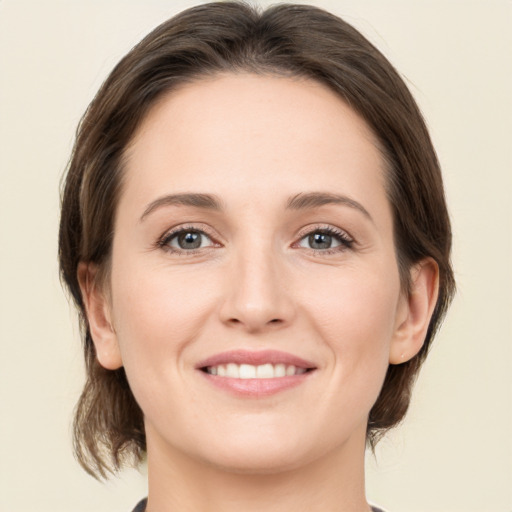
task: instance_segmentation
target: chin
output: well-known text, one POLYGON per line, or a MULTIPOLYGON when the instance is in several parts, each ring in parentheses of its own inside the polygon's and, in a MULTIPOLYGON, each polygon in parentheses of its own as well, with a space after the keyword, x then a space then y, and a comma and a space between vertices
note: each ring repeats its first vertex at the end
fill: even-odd
POLYGON ((281 428, 276 431, 261 429, 254 430, 250 433, 245 430, 245 435, 240 433, 244 431, 227 432, 219 438, 211 441, 200 456, 209 465, 227 472, 242 474, 273 474, 292 470, 305 465, 319 457, 330 449, 326 446, 320 446, 311 439, 308 441, 307 436, 296 436, 290 435, 290 428, 281 428))
POLYGON ((246 446, 243 451, 225 453, 208 454, 204 461, 209 465, 225 472, 240 474, 247 474, 260 475, 280 473, 292 470, 305 464, 305 455, 296 452, 291 453, 281 450, 264 449, 254 450, 248 450, 246 446))

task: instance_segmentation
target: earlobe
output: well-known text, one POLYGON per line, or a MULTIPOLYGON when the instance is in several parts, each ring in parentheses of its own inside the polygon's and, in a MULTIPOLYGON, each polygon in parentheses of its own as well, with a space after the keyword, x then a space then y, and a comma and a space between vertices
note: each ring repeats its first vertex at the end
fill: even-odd
POLYGON ((390 348, 390 355, 389 360, 390 364, 401 364, 413 358, 421 349, 424 343, 431 318, 437 301, 439 284, 439 267, 433 258, 426 258, 411 268, 411 288, 408 296, 404 297, 400 306, 401 310, 397 316, 397 324, 390 348))
POLYGON ((98 361, 105 369, 114 370, 119 368, 123 365, 116 332, 112 324, 111 309, 108 298, 102 286, 97 283, 96 277, 98 269, 96 265, 84 262, 80 262, 78 266, 77 274, 80 287, 85 308, 90 331, 94 344, 98 361))

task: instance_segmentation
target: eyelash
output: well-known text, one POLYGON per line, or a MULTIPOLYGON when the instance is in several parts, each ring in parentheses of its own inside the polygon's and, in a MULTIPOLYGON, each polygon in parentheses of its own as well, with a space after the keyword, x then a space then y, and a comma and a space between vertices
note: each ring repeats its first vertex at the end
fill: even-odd
MULTIPOLYGON (((160 248, 168 252, 179 255, 193 255, 205 250, 220 245, 216 242, 211 234, 209 234, 207 229, 201 228, 194 226, 182 226, 165 233, 159 240, 156 245, 160 248), (211 246, 188 250, 174 248, 169 245, 171 241, 181 234, 187 233, 192 232, 205 236, 213 242, 211 246)), ((300 243, 306 238, 314 234, 322 234, 327 235, 337 240, 340 245, 332 248, 322 249, 304 248, 317 255, 328 255, 342 252, 348 249, 352 249, 355 242, 345 231, 329 226, 316 226, 300 234, 299 241, 294 243, 291 247, 300 247, 300 243)))
POLYGON ((327 235, 337 240, 340 244, 339 246, 325 249, 320 249, 306 248, 310 251, 317 255, 330 255, 346 251, 348 249, 352 249, 355 242, 346 232, 338 228, 335 228, 331 226, 314 226, 312 229, 310 228, 306 231, 300 234, 299 242, 292 244, 296 246, 304 239, 314 234, 322 234, 327 235))
POLYGON ((186 250, 187 249, 178 249, 174 248, 169 245, 172 240, 181 234, 190 233, 190 232, 197 233, 201 235, 204 235, 211 240, 213 246, 221 245, 215 242, 212 235, 208 233, 208 230, 203 227, 199 228, 197 226, 181 226, 166 233, 157 241, 157 246, 162 249, 173 254, 182 255, 193 255, 205 250, 206 249, 211 249, 211 246, 202 248, 186 250))

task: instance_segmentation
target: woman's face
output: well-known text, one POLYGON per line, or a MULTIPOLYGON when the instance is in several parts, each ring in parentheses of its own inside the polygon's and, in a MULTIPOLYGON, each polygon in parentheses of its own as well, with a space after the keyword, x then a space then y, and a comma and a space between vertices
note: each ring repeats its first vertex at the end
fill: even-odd
POLYGON ((144 120, 126 154, 126 172, 115 224, 108 312, 119 349, 98 355, 107 368, 124 364, 131 388, 144 413, 149 449, 174 457, 177 453, 220 467, 253 472, 296 467, 326 455, 363 446, 368 414, 380 391, 407 305, 401 296, 393 239, 392 215, 385 191, 385 171, 373 134, 362 119, 325 86, 306 80, 238 74, 229 74, 187 85, 163 98, 144 120))

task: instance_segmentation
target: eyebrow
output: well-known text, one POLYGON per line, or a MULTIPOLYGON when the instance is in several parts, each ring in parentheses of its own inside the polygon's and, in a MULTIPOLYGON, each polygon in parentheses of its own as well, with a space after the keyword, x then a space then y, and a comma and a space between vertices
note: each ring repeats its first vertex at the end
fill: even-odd
POLYGON ((350 207, 359 211, 371 221, 374 222, 368 211, 358 202, 346 196, 327 192, 312 192, 310 193, 300 193, 290 198, 287 204, 287 209, 297 210, 312 209, 331 204, 338 204, 350 207))
MULTIPOLYGON (((183 193, 179 194, 169 194, 156 199, 148 205, 140 219, 141 222, 156 209, 166 206, 188 206, 215 211, 223 211, 224 209, 222 202, 217 196, 211 194, 197 193, 183 193)), ((340 204, 357 210, 364 214, 367 218, 373 222, 372 218, 368 211, 358 202, 346 196, 327 192, 311 192, 309 193, 300 193, 290 198, 287 203, 286 209, 291 210, 301 210, 312 209, 331 204, 340 204)))
POLYGON ((184 193, 180 194, 171 194, 159 198, 150 203, 145 210, 140 219, 142 221, 155 210, 161 207, 166 206, 180 205, 181 206, 190 206, 203 209, 217 211, 221 211, 224 209, 219 198, 211 194, 195 193, 184 193))

